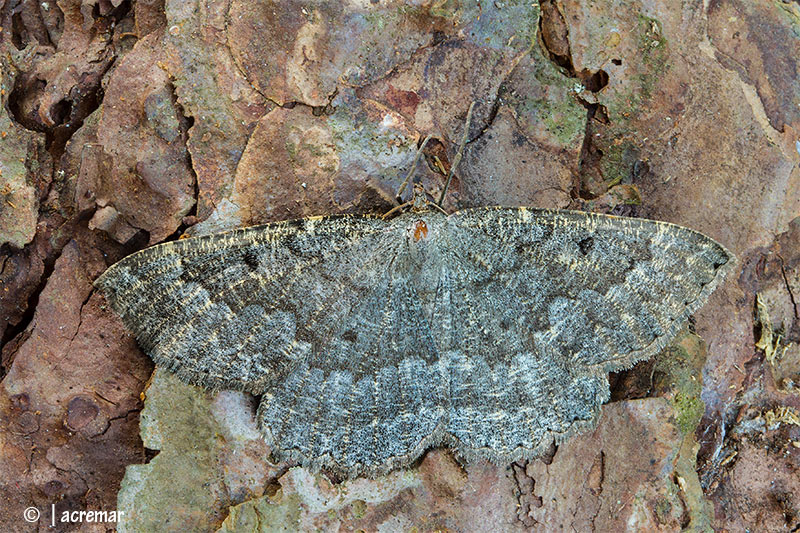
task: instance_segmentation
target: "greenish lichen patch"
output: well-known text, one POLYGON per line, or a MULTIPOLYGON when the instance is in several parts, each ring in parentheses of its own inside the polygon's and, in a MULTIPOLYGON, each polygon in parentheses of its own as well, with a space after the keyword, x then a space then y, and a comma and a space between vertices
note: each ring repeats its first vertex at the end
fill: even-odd
POLYGON ((706 407, 700 396, 702 391, 702 369, 706 355, 705 345, 701 339, 695 335, 687 333, 662 352, 657 361, 654 371, 654 385, 657 390, 663 390, 665 395, 670 399, 675 413, 676 423, 680 430, 685 434, 693 432, 703 415, 706 407))
POLYGON ((250 498, 261 496, 268 468, 261 458, 266 456, 266 448, 256 429, 243 395, 231 392, 212 394, 181 382, 177 377, 162 369, 157 369, 146 392, 145 406, 141 414, 141 431, 144 447, 160 451, 148 464, 129 465, 120 487, 117 508, 125 514, 117 526, 119 532, 213 530, 221 523, 229 506, 250 498))
POLYGON ((778 11, 783 17, 786 22, 787 26, 789 26, 796 37, 800 38, 800 7, 797 3, 791 2, 786 2, 779 0, 773 1, 779 9, 778 11))
POLYGON ((567 76, 548 59, 543 56, 539 46, 532 48, 528 57, 521 61, 511 76, 508 84, 501 87, 500 94, 501 101, 515 110, 518 122, 528 138, 542 138, 542 128, 552 139, 551 143, 555 146, 571 149, 579 149, 586 129, 587 112, 576 97, 574 79, 567 76))
POLYGON ((532 48, 536 41, 540 14, 539 2, 521 1, 506 2, 475 3, 481 12, 475 13, 474 31, 469 35, 477 45, 485 46, 498 50, 504 50, 510 48, 517 50, 532 48))
POLYGON ((351 505, 352 514, 355 519, 360 519, 364 517, 367 511, 367 503, 363 500, 355 500, 351 505))
POLYGON ((598 100, 605 108, 611 122, 604 130, 602 137, 597 139, 598 148, 604 153, 600 162, 600 169, 605 183, 610 187, 620 183, 626 183, 630 178, 633 165, 640 157, 639 136, 635 133, 638 129, 635 124, 646 108, 660 82, 667 74, 670 69, 668 42, 662 31, 662 25, 658 20, 639 14, 635 33, 637 54, 636 59, 630 66, 631 72, 623 89, 598 93, 598 100))
POLYGON ((613 141, 604 146, 603 156, 600 162, 600 166, 606 187, 611 188, 619 184, 630 182, 632 167, 639 158, 639 149, 635 143, 625 138, 624 130, 620 128, 610 135, 618 142, 613 141))
POLYGON ((351 95, 342 93, 341 105, 337 105, 334 113, 327 118, 327 126, 330 130, 335 149, 344 167, 350 164, 356 164, 362 168, 374 168, 376 174, 380 174, 386 179, 397 179, 404 173, 416 151, 416 138, 405 134, 398 118, 387 113, 380 122, 370 117, 366 108, 349 99, 351 95))
POLYGON ((683 433, 688 433, 694 431, 701 419, 705 409, 705 405, 699 397, 693 396, 678 392, 672 400, 673 406, 676 412, 676 421, 679 428, 683 433))
POLYGON ((582 138, 585 131, 586 121, 586 112, 573 96, 566 93, 564 98, 559 99, 554 102, 541 99, 535 102, 543 114, 545 127, 562 145, 571 146, 582 138))

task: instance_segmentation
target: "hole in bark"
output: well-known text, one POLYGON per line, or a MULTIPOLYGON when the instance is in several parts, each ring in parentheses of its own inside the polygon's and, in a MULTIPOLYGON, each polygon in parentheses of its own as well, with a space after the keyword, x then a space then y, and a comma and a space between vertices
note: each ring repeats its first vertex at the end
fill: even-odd
POLYGON ((543 45, 551 60, 559 66, 568 71, 571 76, 575 75, 574 69, 571 59, 568 28, 562 14, 556 5, 550 0, 543 0, 540 4, 541 13, 540 22, 540 33, 543 45))
POLYGON ((66 118, 69 116, 72 106, 71 102, 65 99, 63 99, 60 101, 51 108, 50 117, 53 123, 56 125, 64 124, 66 118))
POLYGON ((603 69, 599 69, 596 73, 591 73, 588 69, 584 69, 581 74, 580 78, 581 78, 586 89, 595 93, 607 86, 609 80, 609 76, 603 69))

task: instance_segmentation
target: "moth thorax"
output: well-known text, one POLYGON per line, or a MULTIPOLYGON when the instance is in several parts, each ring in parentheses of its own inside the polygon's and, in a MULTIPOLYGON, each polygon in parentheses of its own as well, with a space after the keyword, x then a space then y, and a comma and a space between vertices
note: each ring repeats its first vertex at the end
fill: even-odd
POLYGON ((424 220, 416 220, 410 228, 410 235, 414 242, 419 242, 424 239, 428 237, 429 230, 427 225, 424 220))

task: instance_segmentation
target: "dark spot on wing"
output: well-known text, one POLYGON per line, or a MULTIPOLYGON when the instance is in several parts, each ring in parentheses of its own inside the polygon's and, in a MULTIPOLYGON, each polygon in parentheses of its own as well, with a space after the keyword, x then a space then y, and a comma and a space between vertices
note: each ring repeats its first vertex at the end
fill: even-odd
POLYGON ((578 242, 579 249, 583 255, 587 255, 592 248, 595 240, 591 237, 587 237, 578 242))
POLYGON ((251 271, 256 271, 259 266, 259 261, 257 256, 254 250, 249 249, 244 251, 242 258, 245 263, 251 271))

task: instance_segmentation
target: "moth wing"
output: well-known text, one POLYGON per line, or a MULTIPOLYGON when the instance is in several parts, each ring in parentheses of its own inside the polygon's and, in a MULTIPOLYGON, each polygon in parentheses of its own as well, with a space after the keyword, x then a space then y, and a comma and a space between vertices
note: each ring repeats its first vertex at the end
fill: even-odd
POLYGON ((465 455, 478 454, 505 461, 542 452, 553 440, 558 441, 595 425, 600 406, 609 396, 606 374, 630 366, 661 351, 699 308, 735 263, 732 255, 715 241, 695 231, 675 225, 647 220, 572 212, 518 208, 478 208, 452 214, 447 300, 440 304, 442 315, 450 314, 449 328, 442 332, 453 346, 449 360, 451 383, 448 429, 465 455))
POLYGON ((336 325, 334 307, 344 312, 341 296, 348 284, 338 280, 359 271, 363 253, 380 248, 387 226, 381 219, 368 217, 332 216, 277 223, 165 243, 139 251, 111 266, 95 282, 146 353, 154 360, 188 382, 214 389, 242 390, 258 394, 286 375, 297 362, 311 356, 312 350, 336 325))

